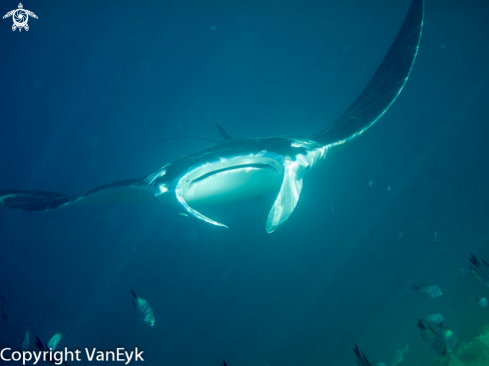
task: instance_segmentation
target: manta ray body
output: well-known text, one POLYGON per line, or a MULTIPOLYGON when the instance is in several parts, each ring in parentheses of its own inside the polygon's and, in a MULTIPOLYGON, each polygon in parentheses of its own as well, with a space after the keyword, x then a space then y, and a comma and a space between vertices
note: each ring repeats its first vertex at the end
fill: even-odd
POLYGON ((394 41, 376 72, 361 94, 345 112, 327 128, 313 135, 298 137, 278 136, 265 138, 233 139, 218 125, 224 141, 165 165, 156 172, 145 177, 117 182, 99 187, 77 195, 67 195, 45 191, 36 191, 0 189, 0 206, 27 211, 46 211, 63 207, 82 205, 93 202, 129 200, 154 200, 181 205, 190 215, 214 225, 226 227, 194 210, 191 205, 215 204, 259 196, 271 192, 279 192, 267 217, 266 230, 271 233, 287 220, 295 208, 299 199, 304 175, 326 156, 329 149, 361 134, 378 120, 392 104, 404 86, 412 68, 418 49, 423 22, 424 7, 423 0, 412 0, 408 13, 394 41))

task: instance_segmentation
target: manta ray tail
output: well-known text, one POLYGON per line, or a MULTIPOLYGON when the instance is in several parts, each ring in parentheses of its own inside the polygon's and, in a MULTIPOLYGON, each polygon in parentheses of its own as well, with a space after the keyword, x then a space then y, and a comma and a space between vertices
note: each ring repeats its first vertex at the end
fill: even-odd
POLYGON ((384 114, 400 93, 408 78, 418 51, 423 22, 424 8, 424 0, 412 0, 411 6, 401 27, 395 39, 379 67, 363 91, 353 103, 332 125, 320 132, 308 137, 324 146, 341 144, 359 135, 371 126, 384 114))
POLYGON ((83 205, 98 203, 142 201, 154 200, 153 190, 147 184, 144 179, 139 179, 125 180, 106 185, 101 186, 77 195, 69 195, 46 191, 16 190, 4 189, 0 189, 0 207, 20 210, 25 211, 47 211, 63 207, 83 205))

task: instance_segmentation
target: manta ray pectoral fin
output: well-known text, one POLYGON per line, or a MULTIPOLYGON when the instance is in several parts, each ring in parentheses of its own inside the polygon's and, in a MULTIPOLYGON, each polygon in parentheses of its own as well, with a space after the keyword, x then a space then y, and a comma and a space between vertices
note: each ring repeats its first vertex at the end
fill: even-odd
POLYGON ((301 165, 296 161, 290 162, 286 162, 286 164, 282 183, 280 191, 268 215, 266 225, 266 232, 271 233, 274 231, 287 220, 294 210, 299 199, 302 188, 302 178, 297 174, 299 169, 302 169, 301 165))
POLYGON ((227 226, 211 219, 203 215, 197 211, 191 208, 182 196, 179 189, 175 190, 177 201, 184 207, 187 212, 198 219, 199 219, 214 225, 223 227, 228 228, 227 226))
POLYGON ((46 191, 11 190, 7 189, 0 189, 0 207, 4 207, 14 209, 26 211, 45 211, 56 208, 69 202, 70 196, 62 194, 46 191))
POLYGON ((368 84, 358 97, 348 108, 331 126, 315 134, 308 137, 322 145, 339 145, 361 134, 375 123, 387 110, 395 100, 403 88, 409 76, 417 54, 423 25, 424 9, 424 0, 413 0, 403 23, 396 37, 380 65, 368 84))
POLYGON ((117 182, 101 186, 76 195, 68 195, 47 191, 16 190, 6 189, 0 189, 0 207, 20 210, 25 211, 48 211, 63 207, 82 206, 94 204, 124 202, 135 202, 152 201, 154 196, 152 188, 148 186, 143 178, 136 178, 117 182))

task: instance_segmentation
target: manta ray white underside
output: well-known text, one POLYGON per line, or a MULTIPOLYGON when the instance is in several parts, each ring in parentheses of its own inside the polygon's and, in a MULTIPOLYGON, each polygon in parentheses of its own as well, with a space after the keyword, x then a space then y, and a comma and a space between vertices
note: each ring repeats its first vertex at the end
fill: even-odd
MULTIPOLYGON (((222 158, 217 161, 194 167, 180 177, 176 183, 169 186, 165 178, 167 171, 165 167, 148 182, 156 187, 155 198, 160 201, 169 203, 173 201, 175 195, 179 203, 192 215, 209 223, 219 226, 228 227, 211 219, 191 208, 190 204, 214 204, 234 201, 242 199, 260 196, 267 193, 279 191, 276 199, 269 213, 266 226, 267 232, 271 233, 288 218, 295 208, 299 199, 302 187, 302 179, 305 173, 325 155, 326 147, 318 147, 314 149, 305 150, 305 154, 298 153, 294 155, 281 155, 265 150, 246 156, 237 155, 229 158, 222 158)), ((288 138, 283 138, 284 142, 297 148, 307 146, 317 145, 311 141, 292 140, 288 138)), ((166 168, 171 169, 171 165, 166 168)))

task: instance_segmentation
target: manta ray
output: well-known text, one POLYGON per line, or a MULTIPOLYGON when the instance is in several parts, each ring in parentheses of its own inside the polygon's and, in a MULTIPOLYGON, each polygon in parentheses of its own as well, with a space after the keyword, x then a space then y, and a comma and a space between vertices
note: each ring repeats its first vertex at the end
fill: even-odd
POLYGON ((322 131, 308 136, 279 136, 243 139, 231 138, 223 128, 218 126, 224 140, 207 148, 164 165, 161 169, 145 177, 120 181, 98 187, 76 195, 68 195, 46 191, 0 189, 0 206, 25 211, 44 211, 102 201, 133 200, 153 200, 180 205, 190 215, 211 224, 224 227, 228 227, 203 215, 194 209, 195 205, 216 204, 260 196, 267 193, 278 192, 266 222, 266 232, 272 233, 287 220, 296 207, 301 193, 304 176, 326 156, 328 150, 344 143, 361 134, 374 124, 388 109, 402 90, 412 69, 419 45, 423 23, 424 9, 423 0, 412 0, 406 17, 396 37, 380 65, 365 88, 357 98, 339 118, 322 131))

